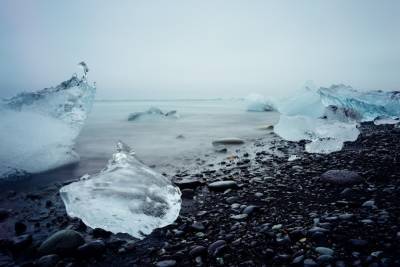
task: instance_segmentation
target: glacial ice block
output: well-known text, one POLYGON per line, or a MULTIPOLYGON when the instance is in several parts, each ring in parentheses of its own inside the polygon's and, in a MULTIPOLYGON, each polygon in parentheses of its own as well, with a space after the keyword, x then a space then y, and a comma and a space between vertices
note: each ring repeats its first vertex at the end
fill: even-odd
POLYGON ((332 105, 337 107, 351 109, 362 115, 362 121, 371 121, 380 116, 395 117, 400 117, 400 91, 379 91, 381 90, 365 91, 365 92, 356 90, 349 86, 341 85, 333 85, 328 88, 320 88, 318 91, 322 103, 326 106, 332 105))
POLYGON ((284 101, 278 103, 278 109, 281 114, 280 120, 274 128, 275 132, 283 138, 292 141, 307 140, 312 141, 306 145, 306 151, 313 153, 328 153, 341 150, 345 141, 355 141, 359 133, 357 126, 359 122, 366 121, 374 121, 375 124, 396 124, 400 115, 400 91, 394 91, 389 92, 381 91, 358 91, 349 86, 341 85, 333 85, 328 88, 321 88, 318 90, 308 87, 284 101))
POLYGON ((0 101, 0 178, 12 177, 19 174, 36 173, 56 168, 79 160, 79 156, 73 151, 74 142, 82 127, 94 100, 96 89, 84 79, 80 79, 75 76, 57 86, 30 93, 22 93, 10 99, 0 101))
POLYGON ((260 112, 273 111, 277 110, 272 102, 272 101, 267 100, 264 96, 257 94, 249 94, 245 99, 247 106, 247 111, 260 112))
POLYGON ((72 183, 60 189, 60 194, 69 216, 81 218, 84 223, 93 228, 101 228, 116 233, 126 233, 140 239, 151 233, 154 229, 166 226, 174 222, 178 216, 181 206, 181 194, 179 188, 174 186, 167 178, 146 166, 137 159, 129 148, 120 141, 117 146, 117 151, 112 157, 105 169, 95 175, 82 177, 80 181, 72 183))
POLYGON ((348 123, 323 119, 316 119, 301 115, 295 116, 291 116, 281 115, 279 122, 275 125, 274 130, 278 135, 287 140, 292 141, 308 140, 312 142, 306 144, 305 148, 308 153, 329 153, 341 150, 345 141, 355 141, 359 135, 359 131, 356 123, 348 123))

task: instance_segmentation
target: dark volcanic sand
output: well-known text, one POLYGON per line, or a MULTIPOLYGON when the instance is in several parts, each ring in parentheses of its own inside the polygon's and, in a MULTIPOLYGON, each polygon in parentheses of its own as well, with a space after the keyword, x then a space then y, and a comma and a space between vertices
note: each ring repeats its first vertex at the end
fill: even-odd
MULTIPOLYGON (((304 143, 291 143, 276 138, 272 148, 282 153, 258 152, 253 160, 244 151, 238 152, 238 158, 221 163, 218 170, 205 170, 196 174, 178 174, 172 179, 177 182, 185 177, 202 182, 185 185, 191 189, 182 190, 184 196, 181 213, 175 224, 155 231, 144 240, 138 241, 122 235, 113 235, 98 229, 94 230, 87 227, 77 219, 68 218, 58 192, 60 185, 29 193, 1 192, 0 204, 0 266, 97 266, 330 266, 392 266, 400 266, 400 204, 400 129, 392 126, 376 126, 364 123, 359 139, 355 142, 346 144, 342 151, 326 155, 302 153, 304 143), (83 236, 87 244, 64 255, 41 258, 37 250, 41 243, 54 232, 64 229, 74 229, 83 236), (318 179, 323 172, 334 169, 356 171, 365 181, 355 185, 334 185, 323 183, 318 179), (213 191, 206 185, 219 180, 234 180, 238 187, 223 191, 213 191), (301 158, 288 163, 288 157, 295 153, 301 158), (101 242, 89 243, 94 240, 101 242)), ((263 147, 262 142, 257 142, 258 146, 263 147)))

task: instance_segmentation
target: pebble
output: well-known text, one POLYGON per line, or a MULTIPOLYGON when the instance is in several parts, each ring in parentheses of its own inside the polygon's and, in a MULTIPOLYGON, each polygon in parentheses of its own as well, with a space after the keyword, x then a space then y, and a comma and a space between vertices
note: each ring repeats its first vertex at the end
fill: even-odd
POLYGON ((36 266, 41 267, 51 267, 56 266, 56 265, 60 259, 61 258, 57 255, 53 254, 49 255, 47 255, 42 257, 38 260, 36 262, 36 266))
POLYGON ((236 215, 233 215, 229 218, 236 220, 243 220, 247 218, 248 216, 248 214, 240 214, 236 215))
POLYGON ((227 244, 225 240, 220 240, 216 241, 210 245, 209 246, 207 250, 208 250, 208 254, 213 257, 215 257, 221 253, 224 248, 225 248, 227 244))
POLYGON ((57 232, 45 240, 40 246, 38 250, 40 254, 44 255, 53 254, 67 254, 74 250, 84 243, 84 240, 81 234, 73 230, 61 230, 57 232))
POLYGON ((254 205, 250 205, 245 208, 244 209, 242 212, 244 214, 245 214, 249 215, 255 211, 258 207, 254 205))
POLYGON ((347 170, 330 170, 328 171, 327 171, 321 175, 320 180, 322 182, 328 183, 336 185, 351 185, 358 184, 363 182, 363 178, 356 172, 347 170))
POLYGON ((98 256, 103 254, 105 250, 106 247, 104 241, 102 240, 95 240, 84 244, 78 247, 78 252, 81 256, 86 257, 98 256))
POLYGON ((190 250, 189 255, 193 258, 194 258, 201 255, 205 254, 207 250, 204 246, 197 246, 195 247, 190 250))
POLYGON ((160 261, 155 264, 156 266, 157 267, 171 267, 176 266, 177 262, 174 260, 163 260, 165 261, 160 261))
POLYGON ((231 180, 226 180, 228 181, 221 181, 213 182, 209 184, 208 185, 209 188, 213 190, 220 191, 218 190, 224 191, 222 190, 237 188, 238 186, 236 182, 231 180))
POLYGON ((321 255, 328 255, 332 256, 334 253, 335 252, 331 249, 326 247, 317 247, 316 246, 315 251, 321 255))

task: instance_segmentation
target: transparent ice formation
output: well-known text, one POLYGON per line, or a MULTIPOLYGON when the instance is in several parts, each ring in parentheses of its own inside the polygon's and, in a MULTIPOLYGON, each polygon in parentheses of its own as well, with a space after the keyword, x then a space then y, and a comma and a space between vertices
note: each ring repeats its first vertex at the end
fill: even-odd
POLYGON ((68 215, 82 219, 84 223, 93 228, 101 228, 116 233, 127 233, 134 237, 141 239, 152 232, 156 228, 164 227, 174 222, 179 214, 181 206, 181 194, 179 188, 175 187, 167 178, 151 169, 139 161, 129 147, 118 141, 117 151, 112 157, 105 169, 95 175, 82 177, 80 181, 65 186, 60 189, 60 194, 64 202, 68 215))
POLYGON ((309 140, 305 147, 306 151, 312 153, 329 153, 341 150, 345 141, 355 141, 359 135, 359 131, 357 127, 359 122, 375 120, 375 124, 382 124, 397 123, 400 115, 400 92, 369 91, 365 92, 358 91, 348 86, 342 85, 334 85, 328 88, 321 88, 317 90, 313 87, 306 86, 299 93, 294 95, 290 98, 278 103, 278 109, 281 114, 278 124, 274 126, 274 131, 283 138, 292 141, 309 140))
POLYGON ((245 100, 247 104, 247 111, 258 112, 275 111, 276 109, 272 101, 267 100, 264 96, 257 94, 253 94, 255 93, 248 95, 245 99, 245 100))
POLYGON ((74 141, 78 135, 92 106, 96 90, 94 86, 89 85, 85 78, 80 79, 75 76, 57 86, 30 93, 22 93, 10 99, 0 101, 0 178, 8 178, 23 174, 38 173, 78 161, 79 157, 73 150, 74 141))

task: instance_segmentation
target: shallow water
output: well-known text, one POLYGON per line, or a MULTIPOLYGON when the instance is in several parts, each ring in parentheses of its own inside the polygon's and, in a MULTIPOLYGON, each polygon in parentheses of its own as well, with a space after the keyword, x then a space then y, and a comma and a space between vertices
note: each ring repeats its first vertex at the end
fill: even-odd
MULTIPOLYGON (((215 153, 211 142, 217 138, 236 137, 250 141, 262 137, 268 139, 268 131, 257 129, 261 126, 275 124, 279 117, 278 113, 256 112, 247 112, 245 102, 238 100, 182 100, 180 101, 101 101, 95 103, 92 111, 80 135, 77 140, 75 149, 82 158, 78 164, 61 168, 20 181, 1 186, 4 189, 27 188, 47 185, 55 181, 63 181, 78 178, 85 174, 98 172, 104 167, 114 151, 116 142, 120 139, 136 151, 137 157, 146 164, 168 174, 172 174, 179 169, 192 169, 199 165, 199 158, 206 159, 205 164, 228 155, 215 153), (135 121, 127 121, 129 113, 145 111, 151 107, 158 107, 164 112, 176 109, 179 115, 178 119, 152 116, 135 121), (183 138, 176 137, 183 134, 183 138)), ((247 145, 228 147, 228 154, 247 145)))

